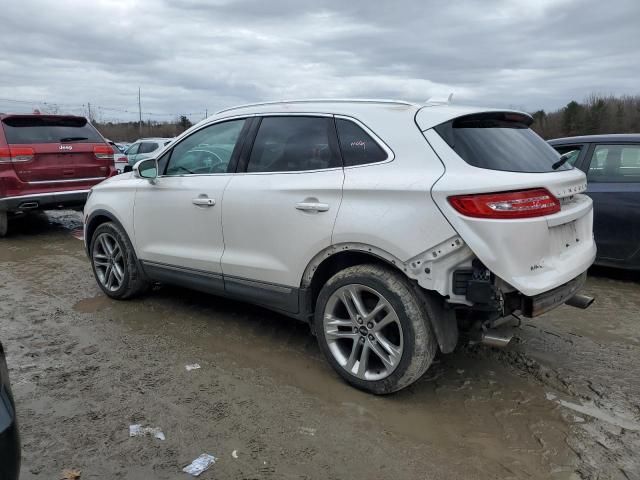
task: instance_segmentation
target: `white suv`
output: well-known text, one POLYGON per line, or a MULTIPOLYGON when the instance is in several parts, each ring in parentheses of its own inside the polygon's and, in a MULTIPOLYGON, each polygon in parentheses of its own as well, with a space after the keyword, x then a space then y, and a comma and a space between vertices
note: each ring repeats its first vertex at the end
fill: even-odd
POLYGON ((533 317, 566 302, 586 307, 592 299, 577 294, 596 253, 592 232, 592 202, 585 194, 585 174, 571 167, 528 127, 532 118, 521 112, 443 105, 422 105, 396 101, 329 100, 265 103, 223 110, 186 131, 154 158, 137 162, 132 173, 116 176, 94 187, 85 208, 85 244, 99 285, 110 298, 125 299, 141 293, 153 282, 181 285, 258 304, 309 323, 327 360, 351 385, 375 393, 390 393, 413 383, 426 371, 438 350, 448 354, 456 347, 460 330, 479 341, 498 345, 509 340, 495 328, 512 313, 533 317))

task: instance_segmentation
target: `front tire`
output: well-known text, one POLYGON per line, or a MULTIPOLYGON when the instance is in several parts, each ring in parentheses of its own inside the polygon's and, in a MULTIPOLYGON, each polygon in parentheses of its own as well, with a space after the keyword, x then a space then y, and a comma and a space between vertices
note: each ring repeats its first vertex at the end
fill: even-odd
POLYGON ((357 388, 376 394, 388 394, 404 388, 419 379, 432 363, 437 347, 425 304, 409 280, 400 273, 380 265, 367 264, 350 267, 337 273, 322 288, 318 297, 315 313, 315 328, 320 348, 330 364, 346 381, 357 388))
POLYGON ((90 256, 92 267, 97 283, 106 295, 115 299, 127 299, 138 295, 147 290, 150 285, 140 268, 132 245, 123 229, 115 223, 109 222, 100 225, 95 231, 91 240, 90 256))

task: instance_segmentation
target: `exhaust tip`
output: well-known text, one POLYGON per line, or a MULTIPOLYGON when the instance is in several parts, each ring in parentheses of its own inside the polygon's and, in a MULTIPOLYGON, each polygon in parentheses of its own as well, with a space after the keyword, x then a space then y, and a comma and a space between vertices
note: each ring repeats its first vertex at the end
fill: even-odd
POLYGON ((596 299, 593 297, 581 294, 576 294, 564 303, 573 307, 583 309, 587 309, 596 299))
POLYGON ((37 209, 39 205, 39 203, 37 202, 22 202, 18 207, 18 209, 23 210, 28 210, 37 209))
POLYGON ((487 332, 483 332, 480 339, 480 343, 490 346, 494 347, 503 348, 507 346, 510 342, 513 337, 512 335, 504 336, 506 335, 500 335, 494 332, 489 333, 487 332))

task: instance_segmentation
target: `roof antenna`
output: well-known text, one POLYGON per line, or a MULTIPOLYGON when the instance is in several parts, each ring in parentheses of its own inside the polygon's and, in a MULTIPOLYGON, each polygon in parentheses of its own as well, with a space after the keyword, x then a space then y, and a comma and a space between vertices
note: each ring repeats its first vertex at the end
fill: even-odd
POLYGON ((442 97, 430 97, 425 103, 428 105, 448 105, 452 100, 454 94, 452 91, 446 98, 442 97))

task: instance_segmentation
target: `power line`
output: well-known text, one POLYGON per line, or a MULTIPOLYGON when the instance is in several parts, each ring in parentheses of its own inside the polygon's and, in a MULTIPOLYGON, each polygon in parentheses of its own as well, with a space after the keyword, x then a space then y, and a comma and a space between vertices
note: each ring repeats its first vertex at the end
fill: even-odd
MULTIPOLYGON (((111 112, 132 114, 131 115, 142 113, 143 116, 164 117, 177 117, 184 115, 188 117, 193 116, 201 116, 206 113, 206 110, 195 112, 160 113, 156 112, 140 112, 139 109, 131 109, 103 106, 94 104, 89 107, 95 111, 97 110, 111 112)), ((33 106, 38 105, 49 106, 57 108, 63 108, 76 110, 80 109, 84 110, 88 104, 75 104, 55 102, 49 102, 41 100, 32 100, 16 99, 0 98, 0 102, 6 102, 33 106)))

